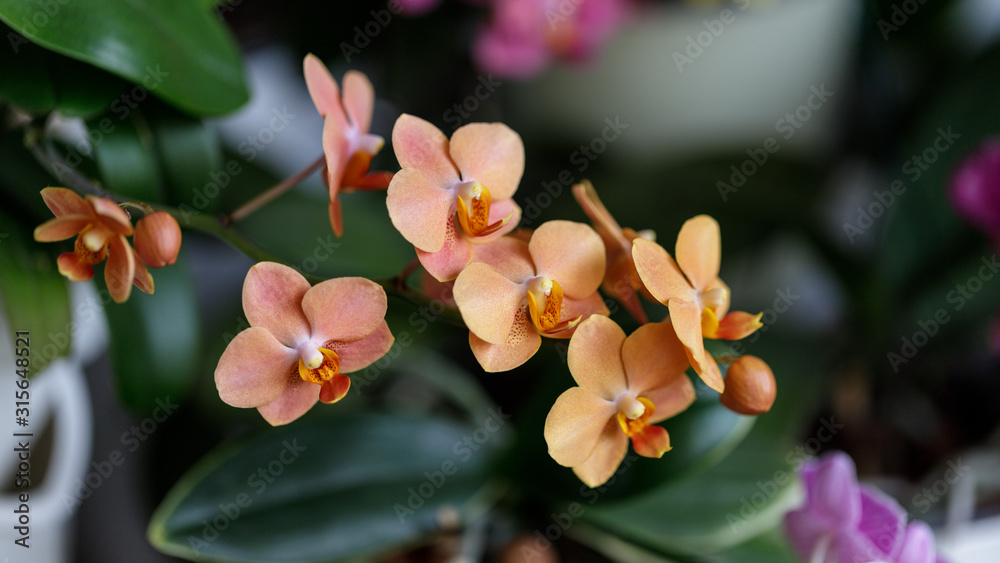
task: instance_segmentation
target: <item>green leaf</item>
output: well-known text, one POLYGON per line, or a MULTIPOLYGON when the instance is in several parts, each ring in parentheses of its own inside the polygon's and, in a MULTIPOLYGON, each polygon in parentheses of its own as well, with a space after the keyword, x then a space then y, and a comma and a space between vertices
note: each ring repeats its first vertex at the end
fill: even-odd
POLYGON ((25 347, 29 350, 29 376, 35 375, 54 359, 69 354, 72 328, 67 282, 57 271, 56 258, 51 248, 33 241, 30 227, 21 224, 0 210, 0 292, 7 319, 12 333, 27 332, 30 340, 25 347))
POLYGON ((156 151, 161 165, 168 194, 173 202, 185 202, 190 199, 196 189, 200 189, 211 180, 210 173, 219 171, 222 167, 222 155, 220 146, 214 133, 201 119, 193 118, 166 107, 162 107, 150 112, 144 112, 148 117, 150 127, 155 140, 156 151))
POLYGON ((153 134, 144 115, 137 110, 129 112, 124 118, 112 118, 111 112, 88 123, 96 161, 105 188, 113 192, 148 202, 162 202, 161 171, 157 160, 153 134))
POLYGON ((154 546, 169 554, 189 559, 222 561, 289 562, 341 561, 351 559, 376 560, 381 555, 414 545, 438 533, 448 519, 441 516, 450 513, 464 523, 474 518, 484 500, 492 496, 483 476, 493 457, 493 448, 482 447, 474 453, 462 444, 472 429, 446 421, 397 415, 366 414, 322 419, 272 430, 248 443, 211 453, 177 483, 155 513, 147 533, 154 546))
POLYGON ((105 308, 111 331, 111 353, 118 393, 122 403, 139 413, 150 413, 157 405, 157 401, 179 401, 189 390, 195 378, 199 376, 200 324, 194 288, 181 259, 176 265, 152 271, 155 283, 155 294, 147 295, 134 288, 128 301, 123 304, 111 303, 105 308))
POLYGON ((51 50, 106 70, 139 85, 182 110, 199 115, 216 115, 235 110, 248 99, 240 56, 237 46, 218 17, 200 0, 80 0, 40 3, 17 0, 0 0, 0 19, 33 42, 51 50))
POLYGON ((758 536, 729 550, 706 557, 707 563, 736 563, 757 562, 778 563, 801 563, 800 559, 790 546, 781 528, 779 527, 758 536))

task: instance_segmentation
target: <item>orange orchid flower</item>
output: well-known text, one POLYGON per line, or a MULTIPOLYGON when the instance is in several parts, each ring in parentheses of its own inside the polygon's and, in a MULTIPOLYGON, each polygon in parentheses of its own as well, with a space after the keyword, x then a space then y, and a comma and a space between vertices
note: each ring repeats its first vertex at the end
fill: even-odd
POLYGON ((573 186, 573 194, 580 206, 591 220, 595 229, 604 241, 607 259, 607 269, 602 286, 606 292, 620 302, 633 317, 641 324, 646 324, 648 320, 638 297, 639 291, 652 300, 653 298, 644 287, 636 269, 632 254, 632 241, 640 237, 649 240, 655 240, 655 233, 649 230, 637 232, 629 228, 621 227, 600 200, 592 184, 585 180, 579 184, 573 186))
POLYGON ((692 366, 707 385, 720 393, 724 391, 724 385, 719 368, 713 357, 705 351, 703 338, 735 340, 744 338, 762 326, 760 321, 762 314, 754 315, 744 312, 728 312, 730 301, 730 289, 718 276, 721 258, 721 236, 718 223, 710 216, 700 215, 685 222, 678 236, 676 247, 677 262, 657 243, 639 238, 634 240, 632 252, 637 271, 645 286, 658 301, 668 306, 672 323, 680 340, 685 346, 692 366))
POLYGON ((304 74, 308 90, 317 109, 324 120, 323 145, 326 162, 324 178, 330 194, 329 214, 332 228, 337 237, 343 233, 342 209, 338 194, 355 190, 381 190, 387 188, 392 177, 392 172, 370 172, 371 161, 384 145, 382 137, 369 133, 375 100, 374 89, 368 78, 358 71, 349 71, 344 75, 342 98, 337 84, 326 67, 316 56, 309 54, 304 58, 304 74))
POLYGON ((629 439, 638 455, 657 459, 671 449, 668 432, 655 424, 687 409, 695 399, 695 389, 685 373, 688 365, 686 354, 669 321, 645 324, 627 337, 622 329, 608 317, 593 316, 579 325, 569 344, 567 360, 570 371, 578 386, 568 389, 557 399, 545 421, 544 434, 550 456, 561 465, 573 468, 575 474, 587 485, 593 488, 605 483, 613 474, 627 453, 629 439))
POLYGON ((511 199, 519 184, 524 168, 524 146, 518 134, 502 123, 472 123, 457 129, 450 140, 436 127, 425 120, 404 113, 397 121, 393 130, 393 149, 402 168, 394 177, 388 188, 387 207, 392 224, 416 249, 419 260, 425 269, 440 281, 454 280, 473 257, 472 245, 492 241, 515 229, 522 211, 511 199))
POLYGON ((286 424, 305 414, 316 402, 334 403, 345 397, 352 381, 345 374, 363 369, 382 357, 392 346, 394 339, 384 319, 387 305, 386 295, 381 286, 363 278, 338 278, 325 281, 311 287, 303 276, 290 267, 270 262, 261 262, 250 269, 243 286, 243 308, 251 326, 231 341, 219 360, 215 373, 215 381, 221 399, 229 405, 244 408, 256 407, 265 420, 274 426, 286 424))
POLYGON ((542 336, 554 338, 570 338, 577 323, 593 314, 608 315, 608 310, 597 290, 604 275, 605 261, 603 245, 599 236, 588 225, 567 221, 551 221, 539 226, 528 243, 513 237, 506 237, 477 249, 477 260, 465 268, 455 281, 454 297, 464 321, 470 330, 470 346, 483 369, 488 372, 507 371, 523 364, 538 351, 542 336))
POLYGON ((152 277, 126 239, 134 231, 129 216, 123 209, 109 199, 87 195, 85 200, 70 189, 49 186, 41 191, 42 199, 56 217, 38 226, 33 233, 37 242, 54 242, 77 236, 74 252, 61 254, 57 262, 60 273, 73 281, 88 281, 94 277, 94 266, 107 258, 108 263, 105 268, 105 279, 110 295, 115 302, 122 303, 128 300, 133 284, 145 293, 154 293, 154 283, 152 277))

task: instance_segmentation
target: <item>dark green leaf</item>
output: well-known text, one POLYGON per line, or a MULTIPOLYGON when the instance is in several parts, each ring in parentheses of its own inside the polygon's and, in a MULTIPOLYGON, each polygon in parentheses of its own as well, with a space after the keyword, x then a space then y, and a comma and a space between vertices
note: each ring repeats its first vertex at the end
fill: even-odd
POLYGON ((80 0, 39 3, 16 0, 0 0, 0 19, 33 42, 59 53, 106 70, 139 85, 185 111, 200 115, 215 115, 235 110, 248 99, 240 57, 237 47, 218 17, 202 0, 80 0))
POLYGON ((30 229, 0 210, 0 293, 11 332, 28 332, 29 374, 33 376, 55 358, 69 354, 72 330, 67 281, 58 272, 53 247, 34 242, 30 229))
POLYGON ((218 173, 222 167, 222 153, 216 137, 202 120, 190 117, 168 108, 156 108, 156 111, 146 112, 155 141, 156 150, 163 172, 167 190, 174 202, 189 202, 195 190, 201 188, 210 181, 210 174, 214 172, 218 173))
POLYGON ((162 200, 161 171, 156 155, 153 136, 145 117, 140 111, 131 111, 123 118, 109 113, 88 123, 96 160, 105 188, 113 192, 148 202, 158 202, 162 200))
POLYGON ((353 559, 376 560, 377 556, 421 542, 441 530, 448 511, 465 523, 474 517, 484 499, 492 496, 484 485, 484 473, 493 456, 491 447, 472 451, 463 445, 472 428, 444 421, 403 416, 366 414, 317 420, 272 430, 251 442, 211 454, 177 483, 153 516, 148 533, 153 545, 166 553, 190 559, 228 561, 321 562, 353 559))
POLYGON ((199 374, 200 326, 195 291, 181 260, 173 266, 151 271, 155 282, 155 294, 147 295, 134 288, 130 299, 124 304, 111 303, 105 307, 111 330, 111 351, 115 377, 120 398, 126 406, 140 413, 151 412, 157 405, 157 401, 180 400, 199 374))

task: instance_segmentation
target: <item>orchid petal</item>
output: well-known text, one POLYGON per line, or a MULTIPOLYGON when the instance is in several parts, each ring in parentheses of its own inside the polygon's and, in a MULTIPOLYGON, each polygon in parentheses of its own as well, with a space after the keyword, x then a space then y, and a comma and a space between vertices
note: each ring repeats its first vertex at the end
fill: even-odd
POLYGON ((724 317, 719 322, 714 338, 730 340, 739 340, 748 336, 764 325, 760 322, 763 312, 756 315, 740 311, 735 311, 728 314, 724 317))
POLYGON ((438 252, 426 252, 416 247, 417 257, 425 270, 441 282, 454 280, 469 263, 472 259, 473 253, 473 246, 463 237, 457 233, 454 222, 454 215, 446 222, 445 231, 445 241, 443 247, 438 252))
POLYGON ((632 254, 636 269, 644 285, 658 302, 665 304, 671 299, 678 298, 694 302, 696 293, 678 268, 674 261, 662 246, 652 241, 639 238, 633 240, 632 254))
POLYGON ((584 298, 595 292, 603 282, 606 260, 603 241, 589 225, 569 221, 557 220, 546 222, 535 231, 529 243, 529 249, 536 267, 537 274, 546 276, 557 281, 562 287, 565 294, 572 298, 584 298))
POLYGON ((318 57, 309 53, 303 61, 303 68, 306 85, 315 106, 324 120, 331 118, 335 119, 342 130, 346 128, 346 119, 342 105, 339 89, 335 80, 327 68, 318 57))
POLYGON ((669 434, 664 428, 656 425, 648 425, 640 433, 636 434, 631 437, 633 448, 638 455, 645 457, 658 459, 671 449, 669 434))
POLYGON ((654 404, 655 410, 654 414, 649 418, 648 423, 653 424, 673 417, 688 409, 696 398, 696 391, 689 377, 683 374, 665 385, 645 391, 641 394, 654 404))
POLYGON ((546 334, 547 337, 564 339, 572 337, 579 323, 594 315, 609 316, 609 311, 600 293, 595 292, 588 297, 583 299, 575 299, 567 298, 563 299, 559 317, 563 321, 579 318, 573 325, 563 330, 546 334))
POLYGON ((133 227, 130 219, 128 215, 124 210, 111 200, 105 198, 92 196, 87 196, 86 201, 93 207, 94 211, 101 220, 101 224, 117 234, 129 236, 133 233, 133 227))
POLYGON ((460 172, 463 181, 475 181, 487 186, 495 200, 511 199, 517 188, 524 171, 525 155, 524 146, 520 136, 506 125, 501 123, 471 123, 458 128, 451 137, 450 155, 460 172))
POLYGON ((854 528, 861 521, 862 503, 861 496, 856 477, 855 465, 849 456, 838 451, 827 455, 812 464, 802 471, 802 476, 806 486, 810 503, 821 517, 825 518, 830 528, 840 530, 854 528))
MULTIPOLYGON (((860 533, 874 546, 882 552, 881 556, 888 557, 897 552, 904 540, 907 516, 905 511, 895 500, 875 489, 861 485, 860 490, 861 506, 860 510, 861 516, 857 528, 860 533)), ((933 563, 933 558, 928 561, 933 563)), ((897 563, 903 563, 901 559, 897 563)), ((933 550, 930 555, 933 556, 933 550)))
POLYGON ((535 272, 527 242, 511 237, 502 237, 485 244, 477 244, 472 247, 474 255, 473 262, 481 262, 490 266, 499 273, 514 283, 524 283, 534 276, 535 272))
POLYGON ((331 117, 327 117, 323 124, 322 143, 326 162, 325 173, 325 182, 328 187, 331 200, 336 199, 344 181, 344 171, 350 157, 349 150, 349 143, 345 135, 344 126, 331 117))
POLYGON ((281 344, 267 329, 260 327, 250 327, 237 335, 229 344, 219 360, 215 373, 215 382, 221 399, 231 406, 245 408, 262 406, 272 402, 284 392, 296 361, 296 356, 293 350, 281 344))
POLYGON ((583 483, 592 488, 597 487, 607 482, 619 467, 628 450, 628 439, 622 431, 617 421, 613 419, 607 423, 593 452, 587 460, 573 468, 574 472, 583 483))
POLYGON ((394 344, 394 338, 386 322, 382 321, 381 325, 368 335, 361 339, 351 342, 333 342, 327 347, 339 355, 339 365, 341 373, 352 373, 366 368, 384 356, 394 344))
POLYGON ((571 467, 581 464, 591 456, 608 422, 616 413, 616 408, 614 403, 598 396, 591 391, 580 387, 572 387, 561 394, 555 402, 545 420, 544 435, 550 456, 560 465, 571 467))
POLYGON ((622 361, 622 347, 626 339, 624 331, 612 320, 606 317, 595 315, 580 323, 569 344, 567 359, 569 369, 578 385, 591 391, 606 400, 613 401, 627 388, 627 381, 622 361))
POLYGON ((34 231, 34 239, 38 242, 51 242, 64 240, 72 237, 78 233, 95 220, 91 215, 77 214, 62 214, 38 226, 34 231))
POLYGON ((287 380, 287 385, 282 394, 271 402, 258 407, 258 411, 267 422, 273 426, 280 426, 291 422, 299 418, 311 409, 319 401, 320 386, 293 376, 287 380))
POLYGON ((719 225, 715 219, 707 215, 700 215, 685 222, 680 231, 676 245, 676 255, 678 264, 694 288, 698 290, 705 290, 718 277, 721 260, 721 237, 719 225))
POLYGON ((715 361, 706 354, 702 337, 702 310, 698 305, 678 299, 670 299, 668 303, 671 321, 678 338, 685 347, 692 366, 698 374, 709 387, 721 393, 724 389, 724 384, 715 361))
POLYGON ((354 342, 371 334, 383 324, 387 306, 387 298, 383 288, 370 280, 359 277, 346 277, 327 280, 307 290, 301 298, 301 309, 311 328, 311 338, 316 343, 331 341, 354 342))
POLYGON ((291 348, 296 347, 311 336, 310 325, 302 309, 302 298, 311 287, 302 275, 290 267, 272 262, 260 262, 249 270, 244 283, 242 296, 243 308, 247 319, 252 326, 260 326, 266 328, 283 344, 291 348))
POLYGON ((353 125, 362 133, 367 133, 370 128, 375 102, 375 93, 371 82, 366 75, 358 71, 350 70, 343 77, 343 104, 347 114, 353 125))
POLYGON ((450 188, 459 183, 459 173, 449 155, 449 142, 443 133, 432 124, 420 118, 403 113, 397 120, 392 131, 392 146, 401 169, 414 168, 423 173, 432 185, 443 188, 450 188))
POLYGON ((515 319, 526 293, 525 287, 511 281, 488 265, 481 263, 472 263, 465 268, 455 281, 454 292, 455 301, 469 330, 484 341, 494 344, 506 343, 515 319))
POLYGON ((41 195, 46 205, 53 213, 56 217, 60 217, 64 215, 83 215, 94 216, 93 208, 81 197, 75 192, 69 189, 60 187, 48 187, 41 190, 41 195))
MULTIPOLYGON (((687 379, 685 372, 689 364, 684 347, 678 339, 670 322, 666 321, 659 323, 651 323, 641 326, 626 339, 623 345, 621 354, 627 376, 629 390, 638 395, 650 390, 668 386, 680 378, 687 379)), ((661 414, 658 406, 655 414, 661 414)))
POLYGON ((516 315, 507 338, 503 344, 491 344, 479 338, 470 331, 469 342, 474 355, 484 371, 491 373, 509 371, 522 365, 538 351, 541 343, 541 337, 527 317, 526 308, 521 308, 516 315))
POLYGON ((132 282, 135 287, 148 294, 154 294, 155 288, 154 279, 141 259, 138 254, 134 249, 130 248, 133 253, 135 265, 135 271, 132 282))
POLYGON ((60 274, 75 282, 89 281, 94 275, 94 270, 92 265, 81 262, 76 254, 72 252, 68 252, 60 255, 57 259, 57 267, 60 274))
POLYGON ((112 299, 117 303, 123 303, 129 299, 135 275, 137 258, 124 236, 119 235, 111 237, 108 253, 107 263, 105 267, 105 281, 112 299))
POLYGON ((895 560, 898 563, 935 563, 936 553, 933 533, 925 523, 918 521, 914 521, 906 529, 901 549, 895 560))
POLYGON ((405 168, 396 173, 388 187, 386 204, 392 223, 405 239, 419 249, 429 252, 438 252, 443 248, 446 242, 448 224, 454 214, 454 196, 451 191, 443 189, 429 178, 420 170, 405 168))

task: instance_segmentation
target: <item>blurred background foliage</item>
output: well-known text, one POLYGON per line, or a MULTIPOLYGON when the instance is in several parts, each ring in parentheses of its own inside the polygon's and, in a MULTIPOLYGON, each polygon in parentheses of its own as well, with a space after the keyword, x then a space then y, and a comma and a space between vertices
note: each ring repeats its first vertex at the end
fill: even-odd
MULTIPOLYGON (((0 124, 0 283, 9 320, 38 334, 55 334, 70 322, 66 285, 55 271, 53 246, 32 242, 31 229, 49 217, 37 192, 87 179, 125 197, 203 214, 228 212, 320 156, 320 123, 301 82, 301 59, 312 51, 339 77, 351 67, 371 77, 378 97, 373 131, 389 140, 394 119, 403 112, 424 117, 450 134, 458 110, 484 80, 500 82, 461 122, 504 120, 523 136, 527 153, 525 177, 515 198, 525 211, 525 227, 557 218, 585 221, 560 174, 590 179, 622 226, 654 229, 668 250, 683 220, 703 212, 718 218, 724 233, 722 276, 733 289, 735 308, 765 312, 765 328, 742 349, 770 362, 779 385, 774 410, 756 420, 733 414, 698 382, 699 399, 689 411, 665 423, 675 448, 660 461, 629 461, 609 485, 592 491, 547 456, 541 428, 550 405, 572 382, 559 341, 510 374, 482 374, 468 349, 466 331, 445 317, 392 298, 388 320, 398 342, 389 358, 357 376, 350 396, 334 408, 316 408, 288 428, 270 429, 255 412, 229 408, 219 401, 211 374, 226 343, 244 327, 239 291, 250 260, 210 234, 187 229, 178 265, 154 272, 157 292, 105 307, 111 336, 110 365, 117 400, 137 418, 148 416, 164 396, 182 405, 148 443, 136 497, 150 523, 149 541, 171 556, 233 561, 437 560, 445 554, 495 554, 520 533, 534 541, 576 503, 584 511, 555 543, 567 560, 792 561, 776 524, 800 497, 789 475, 829 420, 844 425, 818 447, 851 451, 862 473, 892 474, 917 482, 955 454, 984 444, 1000 422, 996 351, 990 347, 1000 285, 988 282, 961 310, 948 298, 994 251, 985 239, 958 221, 945 195, 953 165, 1000 129, 998 18, 977 17, 976 1, 926 2, 890 30, 898 2, 769 1, 746 4, 643 2, 638 16, 593 62, 557 65, 535 79, 517 81, 483 74, 472 64, 468 49, 486 12, 483 7, 448 1, 425 17, 395 15, 372 36, 364 31, 384 3, 78 0, 41 3, 0 0, 0 124), (724 8, 738 18, 681 72, 673 57, 724 8), (401 523, 398 509, 448 459, 458 465, 457 475, 401 523), (307 449, 259 494, 247 479, 295 438, 307 449), (951 319, 897 370, 889 358, 942 308, 951 319), (512 418, 466 461, 457 447, 498 408, 512 418), (777 124, 822 85, 834 94, 788 137, 777 124), (731 194, 719 190, 770 136, 782 146, 731 194), (943 127, 959 137, 915 178, 905 163, 932 145, 943 127), (907 188, 867 228, 859 217, 898 178, 907 188), (578 157, 616 117, 628 126, 592 160, 578 157), (253 501, 212 538, 207 524, 243 492, 253 501), (854 239, 844 225, 863 226, 854 239)), ((391 278, 413 258, 413 250, 392 228, 379 192, 345 196, 345 237, 330 233, 324 188, 316 175, 235 227, 240 236, 300 270, 322 278, 345 275, 391 278)), ((387 146, 372 168, 397 169, 387 146)), ((620 310, 611 315, 629 332, 637 326, 620 310)), ((646 303, 650 318, 661 319, 666 309, 646 303)), ((986 514, 997 508, 995 495, 978 508, 986 514)), ((922 517, 939 524, 944 506, 922 517)))

